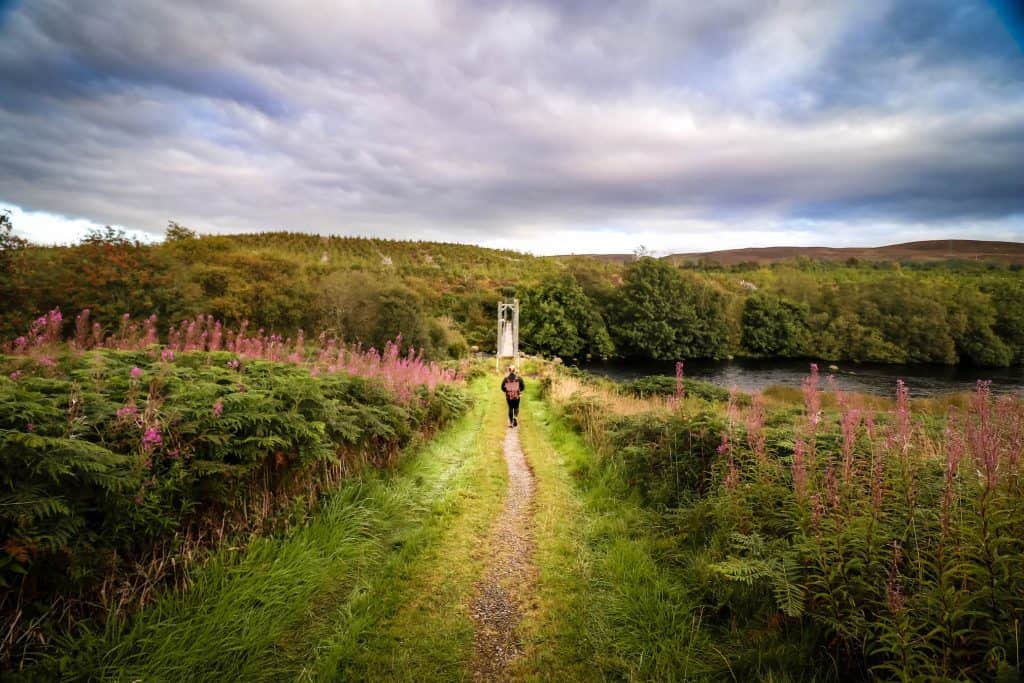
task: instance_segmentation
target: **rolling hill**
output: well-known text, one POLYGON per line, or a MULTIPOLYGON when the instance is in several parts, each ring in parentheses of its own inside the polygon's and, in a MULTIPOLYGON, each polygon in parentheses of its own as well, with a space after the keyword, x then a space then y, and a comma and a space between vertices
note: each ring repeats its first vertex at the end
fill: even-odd
POLYGON ((833 248, 829 247, 781 247, 748 248, 697 253, 674 254, 664 257, 675 263, 700 260, 716 262, 723 265, 733 265, 746 262, 762 264, 790 260, 800 257, 825 261, 844 261, 852 258, 869 261, 921 261, 980 260, 1024 264, 1024 243, 974 240, 931 240, 872 247, 833 248))

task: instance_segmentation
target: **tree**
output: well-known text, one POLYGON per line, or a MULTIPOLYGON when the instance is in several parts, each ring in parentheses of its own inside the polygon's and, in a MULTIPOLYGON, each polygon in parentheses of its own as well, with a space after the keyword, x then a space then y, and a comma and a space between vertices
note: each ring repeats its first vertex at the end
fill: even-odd
POLYGON ((984 366, 1009 366, 1014 358, 1014 350, 1000 339, 993 328, 997 325, 997 309, 989 295, 979 290, 972 284, 962 284, 954 293, 949 312, 953 334, 959 354, 975 365, 984 366))
POLYGON ((424 350, 430 358, 461 354, 465 349, 465 340, 443 320, 436 320, 424 311, 423 302, 413 290, 403 284, 383 282, 366 274, 337 272, 321 282, 318 301, 319 327, 349 342, 360 342, 366 347, 372 346, 378 349, 401 334, 403 342, 403 351, 411 347, 424 350))
POLYGON ((946 309, 940 301, 935 298, 936 293, 928 290, 920 283, 903 276, 891 276, 860 287, 859 294, 851 297, 845 310, 855 312, 861 325, 879 331, 883 339, 902 350, 905 362, 913 362, 953 364, 957 359, 957 351, 946 309))
POLYGON ((1010 350, 1013 356, 1013 363, 1024 363, 1024 283, 1020 279, 1011 281, 1002 281, 985 288, 996 310, 996 316, 993 330, 1010 350))
POLYGON ((522 305, 520 338, 522 347, 527 352, 571 358, 587 355, 602 357, 609 357, 614 349, 604 321, 573 276, 568 273, 550 277, 524 294, 522 305))
POLYGON ((14 227, 10 215, 10 211, 5 210, 0 212, 0 258, 6 260, 13 253, 27 246, 27 241, 13 233, 14 227))
POLYGON ((751 297, 745 302, 742 314, 742 332, 741 343, 744 348, 755 354, 774 357, 799 357, 806 354, 808 345, 807 307, 776 297, 764 294, 758 294, 751 297))
POLYGON ((702 357, 720 358, 726 355, 728 335, 724 295, 694 276, 686 277, 675 267, 662 261, 644 257, 630 264, 626 270, 623 284, 613 305, 612 335, 618 347, 628 355, 663 360, 702 357))
POLYGON ((193 240, 198 237, 196 232, 174 221, 169 221, 165 236, 166 242, 193 240))

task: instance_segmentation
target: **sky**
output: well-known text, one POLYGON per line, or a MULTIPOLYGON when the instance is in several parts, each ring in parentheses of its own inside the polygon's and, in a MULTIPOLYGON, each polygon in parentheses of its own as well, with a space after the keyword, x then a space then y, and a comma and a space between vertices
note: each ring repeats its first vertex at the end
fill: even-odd
POLYGON ((515 1, 349 0, 200 0, 0 1, 0 209, 9 209, 16 232, 38 243, 74 243, 92 227, 111 224, 142 240, 159 240, 171 219, 204 234, 280 230, 471 243, 538 253, 628 253, 642 245, 655 254, 772 245, 870 246, 922 239, 964 238, 1024 241, 1024 11, 1021 0, 719 0, 715 2, 620 0, 515 1))

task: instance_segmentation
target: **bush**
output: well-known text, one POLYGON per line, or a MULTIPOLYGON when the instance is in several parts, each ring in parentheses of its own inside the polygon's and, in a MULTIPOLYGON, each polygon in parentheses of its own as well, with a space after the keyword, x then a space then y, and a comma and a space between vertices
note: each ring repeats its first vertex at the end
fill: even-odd
MULTIPOLYGON (((667 396, 673 396, 676 391, 676 377, 655 375, 640 378, 621 384, 621 391, 632 394, 638 397, 667 396)), ((730 391, 708 382, 684 378, 683 387, 687 396, 696 397, 711 402, 725 402, 729 400, 730 391)), ((744 395, 743 403, 749 403, 749 396, 744 395)))
POLYGON ((293 500, 312 502, 338 477, 366 463, 382 467, 392 464, 398 450, 418 433, 438 427, 468 409, 468 395, 456 386, 441 384, 400 400, 378 380, 341 374, 314 377, 306 367, 260 360, 240 360, 236 354, 193 352, 162 360, 157 352, 100 350, 83 353, 66 350, 60 356, 38 359, 28 356, 0 357, 0 542, 0 588, 20 598, 2 603, 5 632, 11 623, 45 618, 58 598, 88 598, 106 576, 121 571, 185 530, 211 522, 260 531, 276 525, 275 510, 293 509, 293 500))

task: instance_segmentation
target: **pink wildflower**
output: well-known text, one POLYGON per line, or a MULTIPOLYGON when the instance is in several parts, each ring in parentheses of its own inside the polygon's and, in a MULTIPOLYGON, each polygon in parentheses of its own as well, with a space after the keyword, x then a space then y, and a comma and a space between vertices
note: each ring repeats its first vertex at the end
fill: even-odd
POLYGON ((127 405, 115 411, 117 418, 123 420, 135 416, 137 413, 137 408, 133 405, 127 405))
POLYGON ((906 600, 901 588, 899 567, 902 557, 902 553, 898 542, 893 541, 893 556, 889 571, 886 587, 887 602, 890 610, 893 614, 897 615, 901 613, 905 607, 906 600))
POLYGON ((763 463, 767 459, 766 448, 766 439, 763 431, 765 419, 765 412, 762 398, 760 394, 755 394, 751 408, 748 414, 746 424, 748 445, 755 455, 758 461, 763 463))
POLYGON ((835 475, 834 469, 831 460, 826 465, 825 479, 825 483, 830 505, 833 510, 838 510, 840 506, 841 502, 838 486, 835 475))
POLYGON ((28 422, 25 427, 27 432, 31 432, 30 433, 35 431, 35 427, 33 422, 28 422))
POLYGON ((145 432, 143 438, 143 445, 150 448, 158 446, 162 443, 162 438, 159 430, 153 427, 149 427, 145 432))
POLYGON ((130 373, 131 377, 136 379, 140 377, 144 372, 138 367, 136 366, 131 369, 130 373))
POLYGON ((812 427, 812 433, 819 422, 821 415, 821 408, 819 388, 819 380, 818 367, 816 363, 810 363, 810 375, 804 379, 802 387, 808 419, 812 427))
POLYGON ((676 379, 674 399, 677 402, 681 400, 685 397, 684 370, 684 361, 677 361, 676 366, 676 379))
POLYGON ((170 362, 174 360, 175 356, 174 349, 166 348, 161 351, 161 360, 164 362, 170 362))
POLYGON ((18 381, 22 376, 22 372, 20 371, 15 371, 9 374, 9 376, 12 381, 18 381))
POLYGON ((728 456, 731 452, 731 448, 727 432, 723 432, 721 436, 721 441, 719 445, 716 450, 719 456, 728 456))
POLYGON ((941 518, 943 534, 948 534, 955 493, 954 488, 965 446, 962 435, 957 427, 955 416, 950 415, 945 435, 946 459, 946 467, 942 505, 942 514, 941 518))
POLYGON ((213 413, 215 417, 221 417, 224 408, 222 399, 217 399, 213 406, 213 413))
POLYGON ((795 492, 798 498, 803 498, 806 492, 807 482, 807 468, 805 448, 805 444, 801 438, 797 438, 794 447, 794 453, 792 463, 793 483, 795 492))
POLYGON ((825 511, 823 502, 820 493, 814 493, 811 498, 812 523, 816 529, 819 529, 821 521, 825 511))

